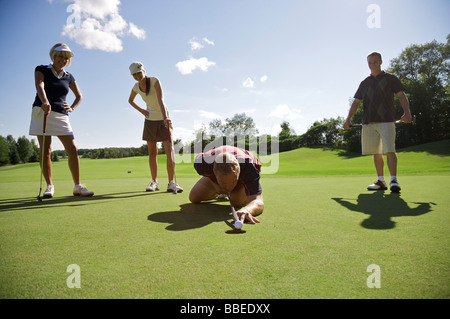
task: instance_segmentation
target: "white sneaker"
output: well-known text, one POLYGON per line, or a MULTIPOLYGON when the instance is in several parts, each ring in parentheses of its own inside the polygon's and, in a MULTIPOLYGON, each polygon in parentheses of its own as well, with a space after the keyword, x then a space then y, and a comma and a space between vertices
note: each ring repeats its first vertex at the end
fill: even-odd
POLYGON ((73 195, 75 196, 90 197, 94 195, 94 192, 87 190, 87 189, 84 185, 78 184, 79 185, 75 185, 73 191, 73 195))
POLYGON ((183 188, 182 188, 177 184, 173 181, 169 182, 169 183, 167 187, 167 192, 174 192, 175 188, 176 190, 176 192, 179 193, 183 192, 183 188))
POLYGON ((43 194, 43 198, 52 198, 54 195, 54 185, 47 185, 47 187, 43 194))
POLYGON ((387 188, 386 183, 383 181, 378 180, 373 184, 370 185, 366 188, 369 190, 386 190, 387 188))
POLYGON ((159 186, 159 185, 156 181, 152 181, 147 187, 146 190, 147 192, 151 192, 156 191, 160 189, 159 186))

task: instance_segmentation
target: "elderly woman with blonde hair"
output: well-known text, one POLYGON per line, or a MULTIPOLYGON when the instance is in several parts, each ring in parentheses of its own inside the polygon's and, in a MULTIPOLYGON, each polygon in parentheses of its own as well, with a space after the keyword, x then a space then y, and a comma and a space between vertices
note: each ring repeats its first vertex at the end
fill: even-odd
POLYGON ((42 173, 47 183, 47 187, 43 194, 44 199, 53 197, 55 189, 52 180, 51 148, 52 136, 57 136, 62 143, 68 155, 68 163, 74 183, 73 195, 78 196, 92 196, 95 194, 84 186, 80 184, 80 168, 78 155, 73 133, 68 114, 73 111, 80 103, 82 99, 82 95, 72 74, 64 70, 65 67, 69 66, 74 55, 68 46, 62 43, 57 43, 51 49, 49 53, 52 62, 48 65, 40 65, 35 68, 35 85, 37 92, 32 110, 32 115, 29 134, 37 136, 41 151, 41 163, 42 173), (70 90, 74 93, 75 99, 71 105, 65 99, 70 90))

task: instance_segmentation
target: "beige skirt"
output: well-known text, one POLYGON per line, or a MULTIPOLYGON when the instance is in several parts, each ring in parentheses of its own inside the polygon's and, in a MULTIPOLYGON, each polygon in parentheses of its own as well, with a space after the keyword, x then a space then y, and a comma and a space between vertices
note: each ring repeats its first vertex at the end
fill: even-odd
MULTIPOLYGON (((47 118, 47 126, 45 135, 50 136, 54 136, 73 135, 72 128, 69 121, 69 116, 67 115, 52 111, 51 111, 47 118)), ((33 107, 32 111, 29 134, 33 136, 43 135, 43 129, 44 111, 39 107, 33 107)))

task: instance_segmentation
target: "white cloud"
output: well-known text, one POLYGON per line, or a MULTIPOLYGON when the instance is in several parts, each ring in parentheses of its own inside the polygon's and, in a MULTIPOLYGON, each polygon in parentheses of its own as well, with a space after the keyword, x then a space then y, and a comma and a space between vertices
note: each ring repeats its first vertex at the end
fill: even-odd
POLYGON ((268 76, 267 75, 263 75, 260 79, 261 84, 262 83, 264 83, 268 80, 268 76))
POLYGON ((205 43, 207 45, 214 46, 214 42, 205 37, 202 39, 203 43, 203 44, 195 37, 193 37, 189 42, 189 43, 191 47, 191 51, 197 51, 202 49, 205 47, 205 43))
POLYGON ((201 43, 197 41, 194 38, 190 40, 189 43, 191 47, 191 51, 196 51, 201 49, 205 46, 201 44, 201 43))
POLYGON ((301 114, 301 110, 292 108, 292 109, 286 104, 281 104, 277 106, 276 107, 273 111, 269 113, 268 117, 273 117, 277 118, 293 120, 298 119, 302 119, 303 115, 301 114))
POLYGON ((135 23, 130 22, 129 25, 129 34, 133 35, 134 36, 139 39, 145 39, 146 35, 146 34, 145 30, 141 29, 134 24, 135 23))
POLYGON ((173 130, 174 139, 180 139, 184 142, 188 142, 193 140, 194 138, 194 136, 195 130, 177 126, 175 126, 173 130))
POLYGON ((214 41, 209 40, 208 38, 204 37, 203 40, 206 44, 213 46, 215 45, 214 41))
POLYGON ((176 65, 176 67, 180 73, 184 75, 188 74, 192 74, 193 70, 199 69, 205 72, 207 72, 210 67, 216 65, 216 63, 212 61, 209 61, 208 58, 204 57, 197 59, 196 59, 192 57, 190 59, 178 62, 176 65))
POLYGON ((88 49, 96 49, 111 52, 119 52, 123 50, 123 46, 121 37, 128 35, 134 36, 139 39, 145 39, 146 35, 145 30, 141 29, 133 23, 125 21, 119 12, 120 0, 71 0, 74 4, 68 7, 68 12, 72 12, 63 28, 62 35, 66 36, 88 49))
POLYGON ((203 118, 210 119, 222 119, 222 116, 219 115, 213 112, 206 111, 202 110, 199 110, 199 116, 203 118))
POLYGON ((175 109, 171 111, 174 113, 190 113, 190 110, 185 110, 175 109))
POLYGON ((248 88, 252 88, 256 87, 254 86, 254 82, 249 76, 242 84, 243 87, 248 88))

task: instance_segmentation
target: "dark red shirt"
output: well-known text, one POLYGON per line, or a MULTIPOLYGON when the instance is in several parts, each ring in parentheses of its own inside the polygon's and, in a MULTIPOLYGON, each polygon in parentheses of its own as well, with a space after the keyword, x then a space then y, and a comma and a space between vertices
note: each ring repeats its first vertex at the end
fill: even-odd
POLYGON ((261 164, 257 157, 251 152, 232 146, 225 145, 213 149, 205 153, 201 153, 195 158, 194 167, 199 175, 205 176, 211 179, 214 183, 218 184, 217 179, 213 171, 214 162, 217 155, 224 153, 232 153, 237 159, 240 166, 240 174, 238 180, 237 186, 244 185, 247 195, 251 195, 262 194, 262 189, 260 183, 260 176, 261 164))

